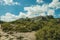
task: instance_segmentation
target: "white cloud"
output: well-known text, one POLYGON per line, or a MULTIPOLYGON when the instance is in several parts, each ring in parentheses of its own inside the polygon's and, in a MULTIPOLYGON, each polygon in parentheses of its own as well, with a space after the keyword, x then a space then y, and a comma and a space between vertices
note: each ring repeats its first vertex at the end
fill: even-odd
POLYGON ((60 8, 60 4, 59 0, 54 0, 49 4, 49 8, 50 7, 55 9, 56 7, 56 9, 59 8, 60 8))
POLYGON ((20 5, 20 3, 16 2, 15 2, 12 0, 0 0, 0 3, 3 5, 20 5))
POLYGON ((55 11, 51 9, 50 8, 47 12, 47 15, 56 15, 54 13, 55 11))
POLYGON ((20 12, 18 17, 21 18, 26 18, 27 16, 25 15, 28 15, 22 12, 20 12))
POLYGON ((20 18, 26 18, 26 14, 25 14, 21 12, 20 11, 19 15, 15 15, 8 12, 6 14, 1 16, 0 20, 7 22, 15 21, 16 20, 20 18))
POLYGON ((59 0, 53 0, 53 2, 59 2, 59 0))
POLYGON ((36 0, 37 3, 43 3, 43 0, 36 0))
POLYGON ((18 16, 12 14, 8 12, 6 14, 1 16, 1 20, 3 21, 10 22, 8 21, 13 21, 19 18, 18 17, 18 16))
POLYGON ((48 5, 45 4, 41 6, 39 5, 37 5, 29 7, 24 7, 24 10, 27 11, 27 17, 32 17, 41 16, 45 16, 46 14, 45 13, 48 9, 48 5))
MULTIPOLYGON (((54 17, 55 13, 54 15, 55 11, 55 9, 50 9, 50 5, 49 7, 50 4, 44 4, 41 6, 42 5, 37 5, 28 7, 24 7, 24 10, 27 11, 27 17, 33 18, 32 17, 40 16, 53 15, 54 17)), ((51 6, 51 7, 55 8, 52 6, 51 6)), ((57 8, 57 7, 56 6, 56 8, 57 8)))

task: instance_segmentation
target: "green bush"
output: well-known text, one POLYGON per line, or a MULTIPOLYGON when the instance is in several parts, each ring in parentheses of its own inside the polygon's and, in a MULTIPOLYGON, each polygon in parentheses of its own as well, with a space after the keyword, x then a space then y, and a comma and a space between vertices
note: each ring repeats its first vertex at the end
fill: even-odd
POLYGON ((46 26, 38 31, 36 34, 36 40, 60 40, 60 28, 58 24, 57 26, 55 25, 53 26, 46 26))
POLYGON ((9 23, 5 23, 3 24, 2 25, 2 30, 6 32, 14 30, 11 28, 13 28, 9 23))

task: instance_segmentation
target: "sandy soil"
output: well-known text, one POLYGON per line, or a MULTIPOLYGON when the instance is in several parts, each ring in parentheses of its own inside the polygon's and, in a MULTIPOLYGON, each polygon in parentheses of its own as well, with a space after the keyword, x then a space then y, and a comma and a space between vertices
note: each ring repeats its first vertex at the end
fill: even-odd
POLYGON ((6 33, 2 31, 1 26, 0 27, 0 40, 35 40, 36 39, 35 36, 35 32, 34 31, 32 32, 20 33, 22 32, 13 32, 12 34, 10 33, 6 33))

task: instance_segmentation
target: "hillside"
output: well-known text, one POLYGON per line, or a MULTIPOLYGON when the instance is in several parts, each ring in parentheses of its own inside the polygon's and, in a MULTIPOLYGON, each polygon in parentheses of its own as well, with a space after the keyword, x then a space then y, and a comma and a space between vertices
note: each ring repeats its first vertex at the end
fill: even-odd
MULTIPOLYGON (((60 23, 60 19, 59 18, 55 18, 52 16, 43 16, 45 17, 41 16, 37 16, 39 17, 30 18, 26 17, 28 18, 22 18, 12 22, 6 22, 0 21, 0 23, 2 27, 3 31, 6 31, 4 32, 8 31, 7 32, 10 31, 25 32, 27 32, 36 31, 43 27, 45 25, 47 25, 47 23, 51 22, 51 24, 54 23, 55 24, 59 24, 60 23)), ((50 25, 50 24, 49 23, 49 25, 50 25)))
MULTIPOLYGON (((23 34, 23 35, 27 35, 31 37, 30 35, 32 35, 32 38, 33 38, 33 35, 35 35, 36 34, 36 40, 46 40, 47 39, 47 40, 50 40, 51 39, 51 40, 54 40, 57 39, 58 40, 59 39, 60 40, 59 38, 60 36, 54 39, 54 36, 56 37, 57 36, 60 35, 59 33, 60 33, 60 31, 57 30, 60 30, 59 28, 60 28, 60 18, 54 18, 53 16, 45 16, 43 17, 43 16, 38 16, 39 17, 29 18, 27 17, 27 18, 22 18, 12 22, 3 22, 3 21, 0 21, 0 24, 1 24, 1 29, 4 33, 13 34, 15 35, 15 34, 18 35, 19 32, 19 36, 21 32, 21 36, 23 34), (50 39, 48 39, 48 36, 46 38, 44 37, 44 33, 46 34, 45 36, 47 35, 49 35, 49 37, 50 39), (52 33, 52 34, 49 34, 49 33, 52 33), (43 39, 41 39, 41 36, 43 39), (53 33, 51 31, 53 31, 53 33), (46 31, 47 33, 45 33, 46 31), (54 34, 56 34, 55 36, 54 34), (52 38, 50 38, 51 36, 52 38), (55 31, 57 31, 55 32, 55 31), (48 31, 48 32, 47 32, 48 31), (16 32, 16 33, 15 33, 16 32), (29 34, 29 35, 28 34, 29 34), (33 34, 33 35, 32 35, 33 34), (53 35, 52 34, 53 34, 53 35), (58 34, 58 35, 57 35, 58 34), (53 36, 53 37, 52 36, 53 36)), ((17 40, 17 39, 14 39, 17 40)), ((35 37, 35 36, 34 36, 35 37)), ((27 39, 28 40, 28 39, 27 39)), ((30 40, 31 40, 31 39, 30 40)), ((32 40, 33 40, 33 39, 32 40)))

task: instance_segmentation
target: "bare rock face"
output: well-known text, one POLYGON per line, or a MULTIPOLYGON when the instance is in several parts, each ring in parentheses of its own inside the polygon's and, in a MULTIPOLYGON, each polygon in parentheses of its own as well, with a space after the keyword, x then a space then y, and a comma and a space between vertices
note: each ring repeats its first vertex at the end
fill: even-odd
POLYGON ((35 40, 35 32, 28 32, 24 33, 18 32, 14 32, 11 34, 7 32, 8 33, 3 32, 1 28, 1 24, 0 26, 0 40, 35 40))

